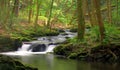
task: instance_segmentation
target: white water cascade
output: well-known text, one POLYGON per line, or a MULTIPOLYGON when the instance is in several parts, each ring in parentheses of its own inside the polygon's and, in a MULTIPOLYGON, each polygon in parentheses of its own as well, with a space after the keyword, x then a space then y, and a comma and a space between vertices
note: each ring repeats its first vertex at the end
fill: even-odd
POLYGON ((24 44, 24 42, 21 48, 18 48, 18 51, 27 51, 27 50, 30 46, 30 44, 24 44))
POLYGON ((11 52, 0 53, 0 54, 7 55, 16 55, 25 56, 23 55, 27 56, 25 55, 39 54, 45 54, 51 52, 53 52, 53 49, 58 45, 63 42, 68 38, 72 38, 72 37, 76 36, 76 33, 73 33, 68 30, 64 30, 66 31, 63 33, 61 33, 57 36, 50 36, 37 38, 37 40, 29 42, 23 42, 22 46, 20 48, 19 47, 17 51, 11 52))

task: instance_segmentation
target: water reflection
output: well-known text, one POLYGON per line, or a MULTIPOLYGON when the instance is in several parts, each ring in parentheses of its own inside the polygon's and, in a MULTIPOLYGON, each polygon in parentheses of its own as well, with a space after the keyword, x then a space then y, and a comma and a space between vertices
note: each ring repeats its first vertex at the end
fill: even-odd
POLYGON ((30 56, 23 56, 19 57, 19 60, 26 64, 28 64, 28 65, 36 67, 43 70, 53 70, 53 64, 54 56, 52 55, 32 55, 30 56))
MULTIPOLYGON (((21 56, 17 57, 19 60, 26 64, 31 66, 36 67, 40 70, 120 70, 120 64, 116 64, 102 63, 93 63, 83 62, 75 60, 72 60, 66 59, 59 57, 59 58, 55 56, 54 56, 51 54, 46 54, 42 55, 35 55, 25 56, 21 56)), ((16 59, 16 56, 15 57, 16 59)))
POLYGON ((93 70, 91 68, 91 64, 90 63, 77 61, 77 70, 93 70))
POLYGON ((113 64, 107 63, 91 63, 91 68, 95 68, 92 70, 120 70, 120 64, 114 63, 113 64))
POLYGON ((90 62, 92 63, 88 62, 82 62, 78 61, 77 64, 77 70, 120 70, 120 64, 115 63, 111 64, 109 63, 105 63, 93 62, 94 63, 90 62))

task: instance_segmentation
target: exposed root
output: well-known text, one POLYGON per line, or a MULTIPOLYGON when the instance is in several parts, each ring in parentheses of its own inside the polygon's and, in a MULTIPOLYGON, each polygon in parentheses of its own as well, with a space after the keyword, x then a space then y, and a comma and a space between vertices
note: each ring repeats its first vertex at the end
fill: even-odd
POLYGON ((117 49, 120 51, 120 48, 117 49))
POLYGON ((107 49, 107 52, 111 54, 112 54, 112 55, 116 61, 117 59, 117 58, 116 54, 109 49, 107 49))

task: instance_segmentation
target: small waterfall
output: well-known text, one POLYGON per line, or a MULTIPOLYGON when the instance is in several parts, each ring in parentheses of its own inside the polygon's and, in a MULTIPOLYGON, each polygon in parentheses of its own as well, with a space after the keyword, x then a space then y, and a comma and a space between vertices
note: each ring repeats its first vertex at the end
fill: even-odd
POLYGON ((31 45, 30 44, 26 44, 24 42, 21 48, 18 48, 18 51, 27 51, 28 49, 31 45))
POLYGON ((53 49, 57 46, 55 45, 49 45, 49 46, 46 51, 47 52, 53 52, 53 49))
POLYGON ((65 30, 65 33, 61 33, 57 36, 51 36, 41 37, 34 41, 28 42, 23 42, 23 45, 19 48, 17 49, 19 50, 12 52, 8 52, 2 53, 0 54, 9 55, 20 55, 25 56, 23 55, 27 56, 25 55, 38 54, 45 54, 51 52, 53 52, 53 49, 58 45, 60 45, 58 44, 64 42, 67 38, 71 38, 77 35, 78 34, 70 32, 70 30, 65 30))

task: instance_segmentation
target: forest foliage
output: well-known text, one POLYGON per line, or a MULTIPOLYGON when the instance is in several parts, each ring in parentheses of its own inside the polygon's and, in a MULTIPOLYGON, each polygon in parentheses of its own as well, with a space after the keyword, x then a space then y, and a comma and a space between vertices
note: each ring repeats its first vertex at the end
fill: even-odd
MULTIPOLYGON (((78 32, 78 36, 72 40, 72 42, 80 40, 85 41, 91 40, 98 41, 106 43, 109 43, 111 40, 116 38, 117 36, 119 40, 120 28, 119 29, 120 24, 120 9, 119 4, 120 6, 120 1, 118 0, 75 0, 0 0, 0 24, 0 36, 2 37, 4 36, 9 37, 13 39, 18 39, 21 41, 28 41, 35 38, 32 37, 47 36, 53 35, 57 35, 59 34, 58 30, 60 29, 64 29, 68 28, 70 29, 77 30, 78 32), (89 32, 86 31, 88 28, 89 32)), ((117 43, 119 41, 118 39, 117 43)))

